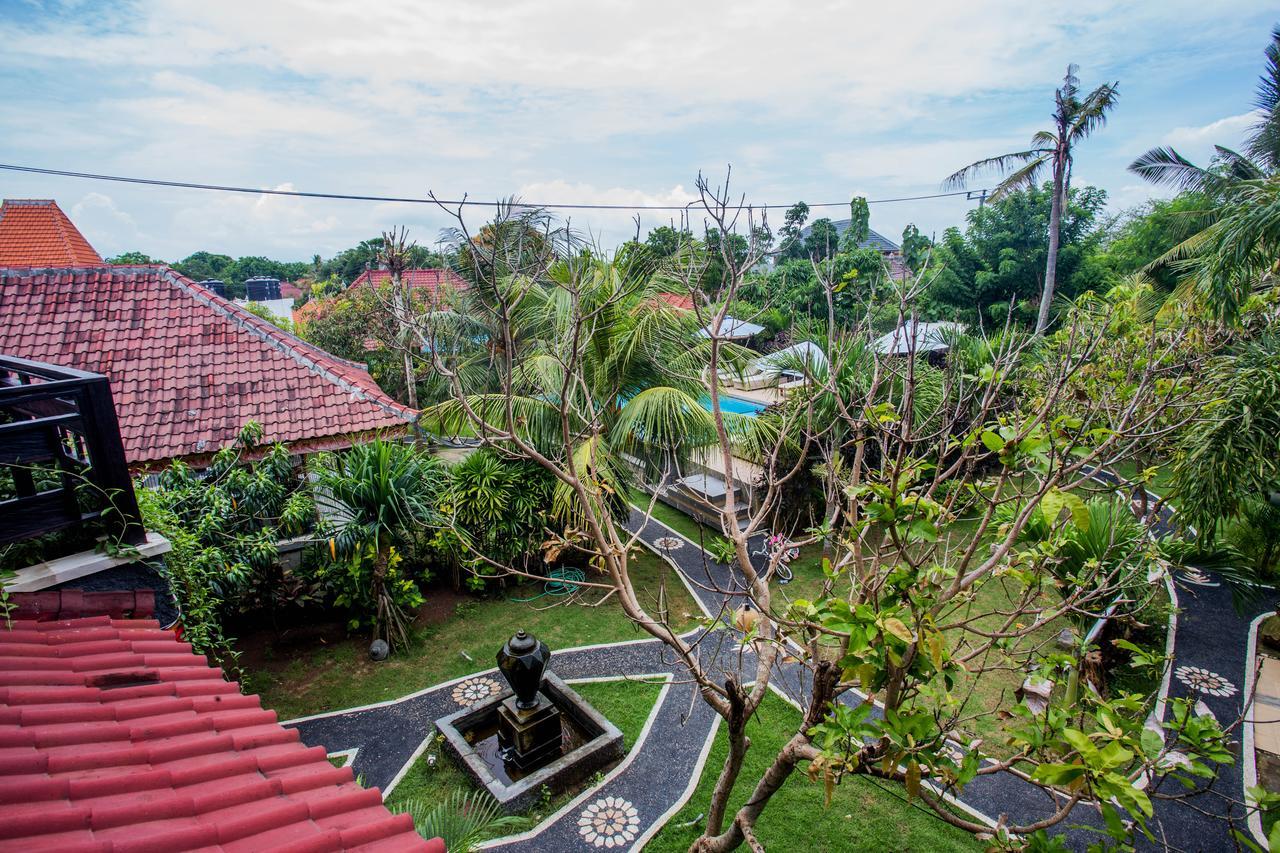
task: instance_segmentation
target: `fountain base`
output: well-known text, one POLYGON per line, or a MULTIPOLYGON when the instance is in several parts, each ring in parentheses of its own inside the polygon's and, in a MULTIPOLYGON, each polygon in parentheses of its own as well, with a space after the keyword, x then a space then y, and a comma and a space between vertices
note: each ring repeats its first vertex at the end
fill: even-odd
POLYGON ((554 674, 548 673, 542 678, 538 707, 521 712, 510 690, 435 721, 450 753, 477 783, 487 789, 509 814, 525 810, 540 800, 544 786, 557 793, 584 779, 622 757, 622 733, 554 674))

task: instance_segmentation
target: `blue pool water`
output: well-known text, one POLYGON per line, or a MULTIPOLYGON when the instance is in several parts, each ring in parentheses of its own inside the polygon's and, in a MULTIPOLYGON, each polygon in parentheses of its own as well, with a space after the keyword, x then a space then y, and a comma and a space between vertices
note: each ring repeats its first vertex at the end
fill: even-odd
MULTIPOLYGON (((724 394, 720 394, 720 407, 723 412, 751 416, 755 416, 767 407, 763 404, 724 394)), ((701 404, 707 411, 711 411, 711 401, 709 396, 704 396, 699 399, 701 404)))

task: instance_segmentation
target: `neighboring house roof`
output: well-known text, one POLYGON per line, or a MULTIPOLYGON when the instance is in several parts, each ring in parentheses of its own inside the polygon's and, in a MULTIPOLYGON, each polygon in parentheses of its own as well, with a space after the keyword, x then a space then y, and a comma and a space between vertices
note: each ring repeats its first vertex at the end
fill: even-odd
MULTIPOLYGON (((869 228, 867 236, 859 244, 859 248, 872 248, 885 253, 895 253, 900 251, 900 247, 890 239, 869 228)), ((831 222, 838 236, 842 236, 848 229, 852 221, 850 218, 831 222)), ((801 231, 802 236, 807 238, 812 230, 812 224, 801 231)))
POLYGON ((784 348, 762 356, 752 362, 762 372, 802 369, 811 371, 827 366, 827 357, 821 346, 809 341, 802 341, 784 348))
POLYGON ((293 299, 301 297, 304 292, 303 288, 293 282, 282 281, 280 284, 280 293, 282 298, 293 299))
POLYGON ((657 297, 673 307, 684 310, 693 310, 693 301, 692 296, 685 294, 681 294, 669 292, 659 292, 657 297))
POLYGON ((286 442, 298 453, 349 446, 352 435, 403 428, 416 414, 384 393, 363 368, 322 351, 167 268, 118 266, 70 269, 0 268, 0 352, 106 374, 110 380, 127 458, 134 467, 154 467, 172 458, 205 456, 232 441, 249 419, 263 425, 265 442, 286 442))
POLYGON ((9 630, 0 630, 0 848, 19 850, 220 850, 229 853, 274 850, 418 851, 444 853, 443 842, 418 837, 409 814, 392 815, 382 803, 379 790, 355 783, 350 767, 333 767, 321 746, 304 747, 296 730, 282 728, 274 712, 262 709, 258 696, 246 696, 217 669, 153 620, 114 619, 104 615, 45 622, 15 619, 9 630))
POLYGON ((882 354, 891 355, 923 354, 950 349, 946 339, 951 333, 961 333, 966 329, 963 324, 948 322, 939 322, 935 323, 906 321, 901 326, 878 339, 874 344, 876 351, 882 354))
MULTIPOLYGON (((432 297, 442 288, 460 291, 467 289, 467 282, 453 271, 449 269, 414 269, 404 270, 401 281, 413 289, 427 291, 432 297)), ((391 282, 391 272, 383 269, 365 271, 352 281, 350 287, 372 284, 375 288, 391 282)))
MULTIPOLYGON (((720 323, 720 337, 730 339, 743 339, 752 337, 766 331, 763 326, 726 315, 720 323)), ((698 336, 705 338, 711 338, 711 323, 696 332, 698 336)))
POLYGON ((0 266, 77 266, 102 264, 103 260, 53 200, 25 199, 9 199, 0 204, 0 266))

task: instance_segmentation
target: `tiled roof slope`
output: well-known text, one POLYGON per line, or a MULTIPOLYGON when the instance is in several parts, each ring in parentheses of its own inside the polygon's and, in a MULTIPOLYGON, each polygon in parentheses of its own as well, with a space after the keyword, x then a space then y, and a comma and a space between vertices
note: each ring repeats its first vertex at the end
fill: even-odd
POLYGON ((0 265, 71 266, 102 264, 103 260, 53 200, 23 199, 10 199, 0 204, 0 265))
MULTIPOLYGON (((432 269, 408 269, 402 275, 402 281, 415 290, 424 290, 433 295, 443 287, 459 291, 467 289, 467 282, 450 269, 432 269)), ((391 272, 382 268, 377 270, 367 270, 354 279, 349 287, 355 287, 372 283, 375 288, 391 282, 391 272)))
POLYGON ((103 373, 110 379, 127 457, 132 465, 146 468, 176 457, 200 457, 232 441, 246 421, 255 420, 265 428, 265 442, 287 442, 300 452, 348 446, 350 435, 405 427, 415 414, 382 392, 364 369, 322 351, 167 268, 118 266, 74 269, 0 268, 0 353, 103 373))
POLYGON ((150 620, 116 620, 103 616, 52 622, 14 621, 11 630, 0 629, 0 850, 153 851, 197 850, 257 853, 264 851, 445 851, 439 839, 428 842, 416 835, 409 815, 392 815, 382 804, 378 789, 364 789, 353 781, 351 769, 331 766, 322 747, 305 748, 296 732, 279 726, 274 712, 262 709, 257 696, 245 696, 185 643, 150 620))
POLYGON ((657 294, 658 298, 675 308, 685 310, 693 310, 693 300, 690 295, 667 292, 661 292, 657 294))

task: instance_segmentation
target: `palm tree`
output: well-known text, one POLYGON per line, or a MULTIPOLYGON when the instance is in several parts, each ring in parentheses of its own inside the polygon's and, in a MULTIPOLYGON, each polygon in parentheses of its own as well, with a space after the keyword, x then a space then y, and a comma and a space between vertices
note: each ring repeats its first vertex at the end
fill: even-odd
POLYGON ((408 532, 437 523, 437 496, 446 479, 440 461, 414 446, 379 438, 343 453, 323 455, 313 469, 318 506, 339 521, 333 541, 336 552, 352 559, 363 548, 372 548, 375 555, 370 580, 370 591, 374 604, 374 639, 385 639, 392 648, 408 644, 408 625, 406 617, 386 586, 392 546, 408 532))
MULTIPOLYGON (((509 339, 479 345, 477 359, 511 358, 510 387, 468 388, 464 403, 488 422, 512 430, 546 454, 562 456, 567 432, 573 447, 572 466, 580 480, 609 503, 625 513, 625 497, 637 463, 653 473, 690 451, 716 442, 714 417, 699 401, 707 393, 706 371, 711 341, 698 335, 698 321, 691 312, 675 310, 657 295, 666 287, 650 265, 639 261, 609 260, 582 253, 554 262, 541 282, 516 275, 500 279, 490 287, 505 291, 508 317, 500 323, 484 288, 474 287, 466 295, 473 321, 482 327, 504 329, 509 339), (576 374, 586 381, 565 381, 576 374)), ((443 434, 464 434, 471 428, 462 400, 452 399, 423 410, 426 426, 443 434)), ((553 503, 556 516, 569 522, 576 514, 569 487, 559 482, 553 503)), ((747 432, 750 419, 724 415, 730 430, 747 432)), ((743 358, 735 347, 721 345, 722 357, 743 358)), ((463 348, 466 340, 441 344, 463 348)))
POLYGON ((1042 335, 1047 326, 1056 283, 1056 266, 1059 253, 1061 222, 1068 195, 1075 146, 1105 124, 1108 113, 1118 101, 1118 82, 1100 85, 1081 99, 1076 73, 1077 65, 1068 65, 1062 86, 1055 91, 1054 128, 1034 133, 1031 148, 977 161, 950 175, 943 183, 948 188, 963 188, 978 174, 992 171, 1004 177, 990 197, 994 202, 1012 192, 1036 184, 1046 168, 1051 170, 1053 189, 1049 229, 1049 243, 1044 283, 1035 332, 1042 335))
POLYGON ((1193 295, 1224 323, 1234 323, 1249 292, 1275 279, 1280 251, 1280 26, 1275 29, 1265 51, 1266 68, 1259 82, 1255 103, 1260 116, 1244 145, 1244 154, 1222 146, 1215 146, 1216 155, 1210 168, 1199 167, 1170 147, 1154 147, 1133 162, 1128 169, 1150 182, 1201 195, 1206 203, 1197 222, 1198 230, 1153 263, 1188 273, 1183 282, 1183 295, 1193 295))

